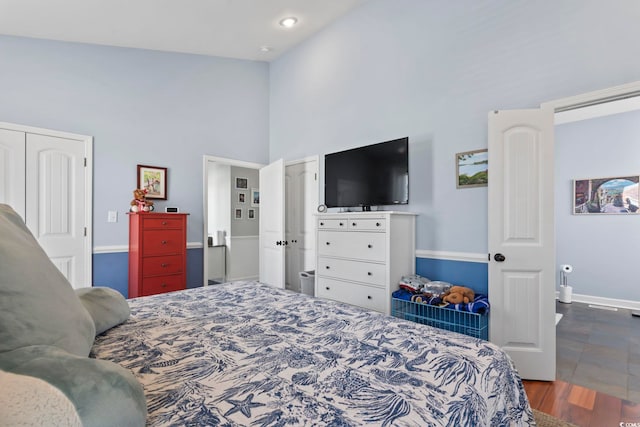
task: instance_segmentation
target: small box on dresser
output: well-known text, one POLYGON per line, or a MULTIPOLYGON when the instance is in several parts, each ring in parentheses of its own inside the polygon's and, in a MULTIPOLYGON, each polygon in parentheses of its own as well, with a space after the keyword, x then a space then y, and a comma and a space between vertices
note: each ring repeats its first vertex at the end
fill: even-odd
POLYGON ((376 211, 372 212, 330 213, 316 214, 317 236, 317 245, 316 296, 343 302, 387 314, 391 313, 391 295, 403 275, 415 274, 415 214, 405 212, 376 211))
POLYGON ((185 289, 186 285, 186 245, 187 213, 129 213, 129 298, 144 296, 185 289))

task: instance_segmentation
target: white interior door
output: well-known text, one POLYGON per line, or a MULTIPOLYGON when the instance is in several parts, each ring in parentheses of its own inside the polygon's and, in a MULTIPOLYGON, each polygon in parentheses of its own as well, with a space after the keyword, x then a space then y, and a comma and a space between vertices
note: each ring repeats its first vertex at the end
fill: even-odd
POLYGON ((554 185, 553 109, 530 110, 497 111, 489 113, 489 128, 488 149, 490 174, 488 191, 489 221, 489 297, 492 303, 490 319, 490 340, 505 349, 513 359, 522 378, 540 380, 554 380, 556 371, 555 328, 555 259, 553 191, 554 185))
POLYGON ((300 292, 300 285, 299 272, 315 269, 315 224, 313 214, 316 210, 318 203, 318 158, 313 158, 286 165, 285 171, 286 207, 286 247, 286 288, 300 292))
POLYGON ((25 199, 26 189, 25 178, 25 140, 26 136, 25 132, 17 131, 6 129, 0 129, 0 203, 8 204, 25 220, 25 199))
POLYGON ((259 281, 282 288, 285 287, 285 200, 284 160, 280 159, 260 169, 260 192, 259 245, 260 249, 259 258, 259 281))
POLYGON ((87 237, 87 209, 85 167, 85 141, 76 140, 44 135, 26 133, 26 186, 28 190, 26 198, 26 224, 53 262, 75 288, 91 286, 90 276, 88 272, 90 259, 86 259, 86 254, 90 249, 87 237))

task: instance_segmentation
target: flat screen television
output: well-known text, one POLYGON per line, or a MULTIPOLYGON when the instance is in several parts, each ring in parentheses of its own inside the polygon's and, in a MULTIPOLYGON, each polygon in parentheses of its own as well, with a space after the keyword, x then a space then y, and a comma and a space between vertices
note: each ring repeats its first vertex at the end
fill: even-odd
POLYGON ((377 206, 407 204, 409 200, 408 178, 409 174, 408 161, 408 137, 397 139, 325 155, 325 206, 330 207, 361 207, 365 210, 370 210, 370 206, 377 206))

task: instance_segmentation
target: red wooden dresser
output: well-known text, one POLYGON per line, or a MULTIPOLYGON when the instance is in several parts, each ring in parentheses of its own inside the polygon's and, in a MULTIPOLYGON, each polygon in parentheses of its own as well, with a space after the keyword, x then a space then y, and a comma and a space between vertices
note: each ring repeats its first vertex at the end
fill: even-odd
POLYGON ((129 276, 128 297, 132 298, 186 289, 186 245, 187 213, 129 213, 129 276))

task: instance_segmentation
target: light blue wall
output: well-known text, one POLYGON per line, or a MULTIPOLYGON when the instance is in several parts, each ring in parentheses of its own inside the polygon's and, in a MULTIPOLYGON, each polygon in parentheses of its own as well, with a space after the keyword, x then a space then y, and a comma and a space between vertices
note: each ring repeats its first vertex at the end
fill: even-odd
POLYGON ((182 212, 189 212, 188 242, 203 242, 203 154, 263 163, 268 160, 269 71, 266 63, 181 54, 0 36, 0 121, 94 136, 94 246, 128 245, 128 222, 126 216, 136 183, 136 164, 168 167, 168 202, 159 201, 155 204, 162 212, 166 205, 179 206, 182 212), (108 210, 119 210, 118 223, 106 223, 108 210))
POLYGON ((569 276, 569 284, 573 286, 574 293, 603 297, 640 301, 640 276, 638 272, 638 255, 640 251, 640 215, 572 215, 573 179, 599 178, 635 175, 640 175, 640 110, 556 126, 556 188, 555 195, 556 217, 556 239, 558 272, 560 264, 572 264, 575 270, 569 276))
MULTIPOLYGON (((94 136, 93 247, 128 246, 128 220, 126 216, 136 183, 136 164, 168 167, 168 201, 156 201, 157 210, 163 211, 165 206, 178 206, 182 212, 189 212, 187 237, 189 242, 203 242, 203 154, 263 163, 268 161, 269 71, 267 63, 191 55, 0 36, 0 121, 94 136), (118 223, 106 223, 108 210, 118 210, 118 223)), ((110 286, 127 295, 127 253, 96 253, 93 258, 93 282, 97 285, 110 286)), ((188 250, 188 287, 202 284, 202 250, 188 250)))
POLYGON ((486 253, 487 249, 487 190, 483 188, 456 190, 454 153, 487 147, 487 115, 489 110, 536 107, 543 102, 638 80, 640 73, 640 62, 636 54, 640 37, 640 3, 634 0, 565 0, 561 1, 483 0, 429 1, 423 0, 372 0, 271 64, 270 159, 293 159, 406 136, 410 136, 410 204, 406 209, 419 213, 417 220, 417 249, 486 253))

